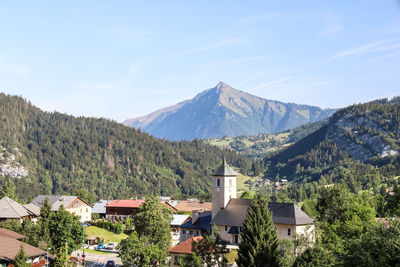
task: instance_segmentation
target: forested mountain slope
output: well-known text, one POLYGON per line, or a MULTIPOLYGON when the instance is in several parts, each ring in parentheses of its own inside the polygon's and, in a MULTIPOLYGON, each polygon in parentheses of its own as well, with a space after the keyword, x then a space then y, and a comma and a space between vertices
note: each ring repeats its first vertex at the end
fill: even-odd
POLYGON ((236 151, 253 159, 260 159, 284 149, 317 130, 327 123, 328 119, 320 121, 306 124, 279 133, 271 134, 261 134, 250 136, 226 137, 205 140, 209 143, 221 147, 225 147, 236 151))
POLYGON ((292 181, 301 182, 317 181, 321 184, 328 184, 342 182, 347 183, 354 192, 363 189, 378 189, 383 181, 396 178, 400 173, 400 98, 396 97, 391 100, 378 100, 363 104, 354 105, 337 111, 329 120, 327 124, 283 151, 275 155, 264 158, 266 176, 271 178, 284 177, 292 181))
POLYGON ((229 163, 239 168, 243 172, 249 171, 252 166, 252 161, 232 151, 224 151, 199 140, 188 142, 172 142, 158 139, 140 131, 106 119, 75 117, 58 113, 43 112, 22 98, 0 94, 0 174, 0 184, 7 179, 13 179, 17 186, 17 194, 24 199, 40 194, 72 194, 78 189, 87 189, 99 198, 133 197, 134 195, 157 194, 171 195, 176 194, 202 194, 210 191, 211 173, 220 164, 225 153, 229 163))

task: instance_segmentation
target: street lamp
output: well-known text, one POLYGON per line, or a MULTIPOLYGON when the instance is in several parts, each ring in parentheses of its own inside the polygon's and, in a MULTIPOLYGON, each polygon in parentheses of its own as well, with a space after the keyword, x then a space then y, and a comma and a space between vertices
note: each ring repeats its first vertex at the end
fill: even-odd
POLYGON ((46 267, 48 267, 48 262, 49 264, 48 257, 48 253, 50 249, 51 251, 51 248, 47 248, 46 253, 46 267))

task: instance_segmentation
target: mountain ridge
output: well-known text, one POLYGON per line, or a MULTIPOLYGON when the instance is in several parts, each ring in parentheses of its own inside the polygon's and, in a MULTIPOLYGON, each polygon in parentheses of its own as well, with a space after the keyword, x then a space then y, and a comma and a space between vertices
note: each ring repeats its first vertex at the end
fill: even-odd
POLYGON ((255 135, 261 133, 273 133, 283 131, 310 122, 318 121, 326 118, 333 114, 336 109, 323 109, 313 106, 288 103, 266 99, 233 88, 223 82, 219 82, 215 87, 206 90, 198 94, 193 98, 137 118, 129 119, 122 122, 126 125, 139 128, 159 138, 164 138, 172 140, 190 140, 198 138, 215 138, 226 136, 255 135))

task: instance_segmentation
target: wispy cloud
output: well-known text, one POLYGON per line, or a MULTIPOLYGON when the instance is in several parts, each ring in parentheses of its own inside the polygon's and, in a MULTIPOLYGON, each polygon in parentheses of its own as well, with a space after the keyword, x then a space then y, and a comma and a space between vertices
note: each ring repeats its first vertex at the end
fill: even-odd
POLYGON ((295 78, 292 76, 287 76, 282 78, 270 81, 263 83, 260 84, 251 88, 250 91, 254 92, 272 86, 284 83, 293 79, 295 78))
POLYGON ((374 49, 375 49, 382 46, 383 45, 393 41, 392 39, 390 40, 383 40, 375 42, 374 42, 364 45, 354 48, 337 53, 329 58, 329 60, 331 60, 349 56, 361 54, 366 53, 370 53, 374 51, 374 49))
POLYGON ((325 21, 325 23, 323 29, 316 35, 323 37, 329 37, 338 33, 342 31, 343 29, 343 27, 340 20, 338 16, 332 13, 330 13, 326 16, 325 21))
POLYGON ((244 39, 242 38, 232 38, 234 39, 230 39, 222 41, 208 45, 191 49, 184 52, 185 56, 187 54, 192 54, 202 52, 209 50, 218 48, 230 45, 237 44, 244 42, 244 39))

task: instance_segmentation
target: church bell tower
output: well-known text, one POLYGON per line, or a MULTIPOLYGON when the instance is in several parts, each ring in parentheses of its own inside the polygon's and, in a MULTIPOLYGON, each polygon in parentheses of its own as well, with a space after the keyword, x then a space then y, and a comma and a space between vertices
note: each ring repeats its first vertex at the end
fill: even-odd
POLYGON ((217 213, 222 209, 225 208, 231 198, 236 198, 236 179, 237 173, 226 163, 226 159, 224 157, 223 164, 211 175, 213 176, 212 195, 212 218, 214 218, 217 213))

